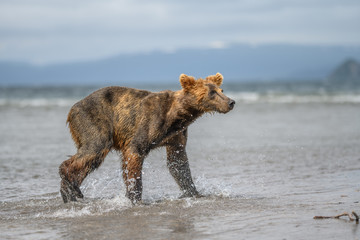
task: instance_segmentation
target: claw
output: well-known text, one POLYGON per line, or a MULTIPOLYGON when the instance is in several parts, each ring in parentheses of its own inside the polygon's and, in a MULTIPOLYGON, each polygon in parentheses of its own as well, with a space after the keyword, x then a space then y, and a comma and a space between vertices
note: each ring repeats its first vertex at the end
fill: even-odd
POLYGON ((79 187, 71 184, 67 181, 63 179, 61 182, 61 186, 60 191, 64 203, 66 203, 70 201, 77 201, 76 197, 77 198, 83 198, 83 194, 81 192, 79 187))
POLYGON ((195 189, 196 190, 186 191, 179 197, 181 198, 185 198, 192 197, 196 198, 205 197, 202 195, 195 189))

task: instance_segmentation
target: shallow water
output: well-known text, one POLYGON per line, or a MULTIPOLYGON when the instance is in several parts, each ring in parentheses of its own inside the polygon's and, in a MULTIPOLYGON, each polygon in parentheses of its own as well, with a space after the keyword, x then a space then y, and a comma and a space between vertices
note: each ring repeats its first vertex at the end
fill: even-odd
POLYGON ((189 128, 188 153, 192 172, 197 188, 205 197, 197 199, 179 199, 180 193, 166 166, 164 149, 154 150, 144 162, 144 204, 133 207, 124 196, 125 192, 121 176, 119 156, 114 152, 107 157, 103 165, 86 179, 81 188, 86 198, 78 203, 63 204, 58 192, 59 186, 58 165, 70 155, 75 153, 75 149, 65 123, 66 115, 72 104, 72 99, 66 99, 60 104, 0 104, 0 239, 7 239, 305 239, 359 239, 360 233, 359 225, 346 219, 313 220, 314 215, 336 215, 343 212, 360 211, 360 106, 359 102, 315 101, 243 101, 239 98, 234 110, 226 115, 205 115, 189 128))

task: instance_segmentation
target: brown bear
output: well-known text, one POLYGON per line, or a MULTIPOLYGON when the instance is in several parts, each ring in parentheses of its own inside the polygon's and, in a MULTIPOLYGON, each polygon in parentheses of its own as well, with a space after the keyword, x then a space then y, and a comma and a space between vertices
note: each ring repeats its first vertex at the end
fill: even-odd
POLYGON ((204 113, 211 112, 226 113, 233 109, 235 101, 224 95, 221 86, 223 79, 222 74, 218 73, 203 79, 198 79, 184 74, 180 75, 181 90, 177 91, 168 90, 155 93, 148 91, 116 86, 103 88, 94 92, 78 102, 71 108, 67 120, 71 134, 77 148, 77 153, 61 164, 59 168, 59 173, 61 177, 61 186, 60 191, 64 202, 74 201, 78 198, 84 198, 80 190, 80 186, 88 174, 100 166, 109 151, 114 150, 122 152, 122 162, 123 178, 126 185, 126 196, 134 203, 141 201, 142 195, 142 167, 144 159, 153 148, 166 147, 167 155, 167 165, 172 175, 183 193, 183 197, 195 197, 199 196, 192 179, 186 152, 187 132, 188 126, 204 113))

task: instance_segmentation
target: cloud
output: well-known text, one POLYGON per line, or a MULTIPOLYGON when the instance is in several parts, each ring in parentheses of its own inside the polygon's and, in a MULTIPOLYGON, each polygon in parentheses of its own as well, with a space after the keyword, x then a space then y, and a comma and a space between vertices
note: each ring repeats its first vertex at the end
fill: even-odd
POLYGON ((211 42, 209 46, 212 48, 217 49, 222 49, 227 47, 226 43, 221 41, 214 41, 212 42, 211 42))
POLYGON ((357 26, 360 21, 360 1, 346 0, 342 1, 328 0, 308 1, 300 0, 290 1, 280 0, 258 1, 247 0, 241 1, 204 1, 173 1, 157 0, 153 1, 137 0, 110 0, 106 1, 96 0, 63 1, 33 0, 9 0, 0 2, 0 60, 7 60, 26 61, 36 63, 44 63, 87 60, 101 58, 123 53, 132 53, 158 50, 163 51, 174 51, 180 48, 224 47, 234 43, 256 44, 279 43, 302 44, 349 45, 360 45, 360 33, 357 26))

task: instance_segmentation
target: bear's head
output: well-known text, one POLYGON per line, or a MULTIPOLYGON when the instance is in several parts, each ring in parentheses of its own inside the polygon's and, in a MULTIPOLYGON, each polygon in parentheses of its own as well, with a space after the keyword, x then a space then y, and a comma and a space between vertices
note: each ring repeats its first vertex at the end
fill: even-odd
POLYGON ((220 87, 223 81, 223 77, 220 73, 216 73, 218 74, 209 76, 205 79, 200 78, 196 80, 194 77, 183 74, 180 75, 180 82, 185 95, 189 95, 193 98, 195 102, 194 106, 198 108, 201 112, 213 112, 226 113, 233 109, 236 102, 223 94, 223 91, 220 87))

